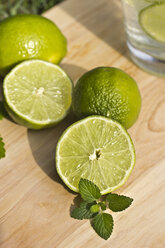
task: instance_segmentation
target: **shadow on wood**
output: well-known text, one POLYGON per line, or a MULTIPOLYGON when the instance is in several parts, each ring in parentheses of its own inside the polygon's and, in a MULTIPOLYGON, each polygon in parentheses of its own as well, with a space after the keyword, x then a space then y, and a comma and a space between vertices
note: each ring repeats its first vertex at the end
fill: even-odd
MULTIPOLYGON (((87 0, 81 1, 73 0, 74 4, 70 4, 69 1, 61 4, 60 8, 73 17, 78 22, 84 26, 93 33, 100 39, 106 42, 110 46, 118 52, 123 55, 128 59, 130 59, 128 53, 125 36, 123 20, 123 16, 121 6, 121 2, 118 0, 114 0, 109 1, 103 0, 87 0)), ((107 56, 111 56, 109 53, 107 56)), ((84 36, 85 38, 85 33, 84 36)))
MULTIPOLYGON (((59 177, 56 171, 55 164, 55 156, 56 146, 59 139, 62 134, 66 128, 76 121, 77 121, 76 117, 74 115, 71 110, 68 116, 61 122, 54 127, 46 129, 40 130, 28 130, 27 134, 30 146, 35 160, 42 170, 52 179, 59 183, 62 183, 62 181, 59 177)), ((73 75, 75 71, 75 75, 83 74, 86 71, 82 68, 77 66, 65 64, 63 64, 63 67, 65 67, 65 70, 73 80, 72 74, 73 75)))
POLYGON ((72 64, 63 63, 59 65, 62 67, 63 71, 64 70, 74 83, 75 85, 77 81, 86 71, 87 73, 87 70, 86 69, 79 66, 76 66, 72 64))
POLYGON ((76 207, 79 207, 81 202, 82 202, 82 199, 79 193, 73 200, 73 202, 70 207, 70 216, 72 212, 76 207))

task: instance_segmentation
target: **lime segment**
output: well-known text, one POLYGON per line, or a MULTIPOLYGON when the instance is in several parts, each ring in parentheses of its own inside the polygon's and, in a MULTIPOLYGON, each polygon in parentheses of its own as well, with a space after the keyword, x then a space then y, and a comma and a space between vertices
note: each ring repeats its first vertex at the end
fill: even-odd
POLYGON ((38 60, 30 60, 20 64, 13 69, 7 76, 4 81, 4 94, 6 103, 6 107, 9 113, 14 120, 18 123, 34 129, 39 129, 44 127, 51 126, 55 124, 65 117, 69 109, 71 104, 72 82, 65 73, 60 67, 50 63, 44 61, 38 60))
POLYGON ((59 175, 66 185, 72 190, 78 192, 78 185, 80 178, 85 178, 95 183, 100 189, 102 194, 105 194, 115 190, 124 184, 133 168, 135 163, 135 153, 133 144, 130 137, 127 132, 119 123, 107 118, 100 116, 91 116, 79 121, 68 128, 61 137, 58 143, 56 153, 56 166, 59 175))
POLYGON ((142 9, 142 10, 139 15, 139 21, 143 29, 149 36, 158 41, 161 42, 165 43, 165 4, 154 4, 142 9))

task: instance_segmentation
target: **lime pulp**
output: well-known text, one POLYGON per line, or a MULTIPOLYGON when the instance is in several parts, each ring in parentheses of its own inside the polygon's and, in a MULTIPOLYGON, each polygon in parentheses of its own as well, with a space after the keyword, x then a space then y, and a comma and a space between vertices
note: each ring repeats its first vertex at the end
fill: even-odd
POLYGON ((102 194, 105 194, 115 190, 125 183, 133 168, 135 163, 135 150, 131 139, 126 130, 117 122, 102 116, 92 116, 81 120, 69 127, 63 134, 58 143, 56 151, 56 166, 58 174, 67 186, 73 191, 78 192, 78 186, 80 178, 85 178, 96 184, 100 189, 102 194))
POLYGON ((44 61, 38 60, 28 60, 16 66, 5 78, 3 88, 4 92, 5 102, 6 108, 9 114, 17 123, 33 129, 40 129, 46 127, 53 126, 65 117, 68 112, 71 105, 72 93, 72 82, 63 70, 58 66, 44 61))

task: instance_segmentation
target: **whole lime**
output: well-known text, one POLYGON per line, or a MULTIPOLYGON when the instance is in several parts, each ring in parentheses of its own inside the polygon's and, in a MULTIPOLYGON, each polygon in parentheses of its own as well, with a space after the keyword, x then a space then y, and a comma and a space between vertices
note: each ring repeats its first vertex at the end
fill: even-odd
POLYGON ((48 61, 53 63, 58 64, 66 54, 67 48, 67 44, 66 39, 62 33, 56 25, 51 21, 41 16, 37 15, 27 14, 19 15, 7 18, 0 23, 0 75, 5 76, 10 69, 20 62, 29 59, 40 59, 48 61))
POLYGON ((134 79, 130 77, 127 73, 119 69, 111 67, 99 67, 85 73, 78 81, 75 87, 73 95, 73 110, 76 115, 81 118, 85 116, 91 115, 95 114, 105 116, 115 120, 121 123, 125 128, 129 128, 134 124, 138 117, 141 107, 141 98, 139 90, 137 85, 134 79))

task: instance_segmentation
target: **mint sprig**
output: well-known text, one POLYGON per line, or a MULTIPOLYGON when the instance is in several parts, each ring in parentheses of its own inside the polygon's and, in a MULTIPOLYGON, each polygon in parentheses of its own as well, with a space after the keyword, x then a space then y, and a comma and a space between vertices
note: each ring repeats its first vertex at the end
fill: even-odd
POLYGON ((0 159, 5 157, 5 146, 2 138, 0 136, 0 159))
POLYGON ((106 240, 111 236, 113 229, 114 224, 112 215, 106 212, 107 213, 103 212, 109 209, 114 212, 117 212, 122 211, 126 209, 132 204, 133 200, 133 199, 122 195, 114 194, 111 193, 106 196, 101 198, 101 193, 97 185, 96 185, 92 182, 86 179, 80 179, 79 186, 79 192, 81 196, 84 201, 80 204, 80 207, 76 207, 72 212, 70 216, 76 219, 82 220, 83 219, 89 219, 91 220, 91 224, 93 228, 100 237, 106 240))
POLYGON ((90 181, 86 179, 80 179, 79 186, 79 191, 83 200, 90 203, 91 202, 92 202, 100 198, 101 196, 100 190, 99 189, 95 184, 90 181))
POLYGON ((94 203, 90 203, 83 201, 80 205, 80 207, 78 207, 73 210, 71 214, 71 218, 72 217, 76 219, 82 220, 83 219, 90 219, 94 217, 96 215, 90 210, 93 205, 94 207, 95 201, 94 203))
POLYGON ((113 230, 113 219, 112 215, 111 215, 107 213, 102 213, 98 214, 94 219, 93 218, 92 225, 97 234, 104 239, 107 240, 110 236, 113 230))
POLYGON ((108 194, 106 200, 108 201, 110 210, 114 211, 112 212, 117 212, 122 211, 126 209, 132 204, 133 200, 133 199, 122 195, 112 194, 108 194))

